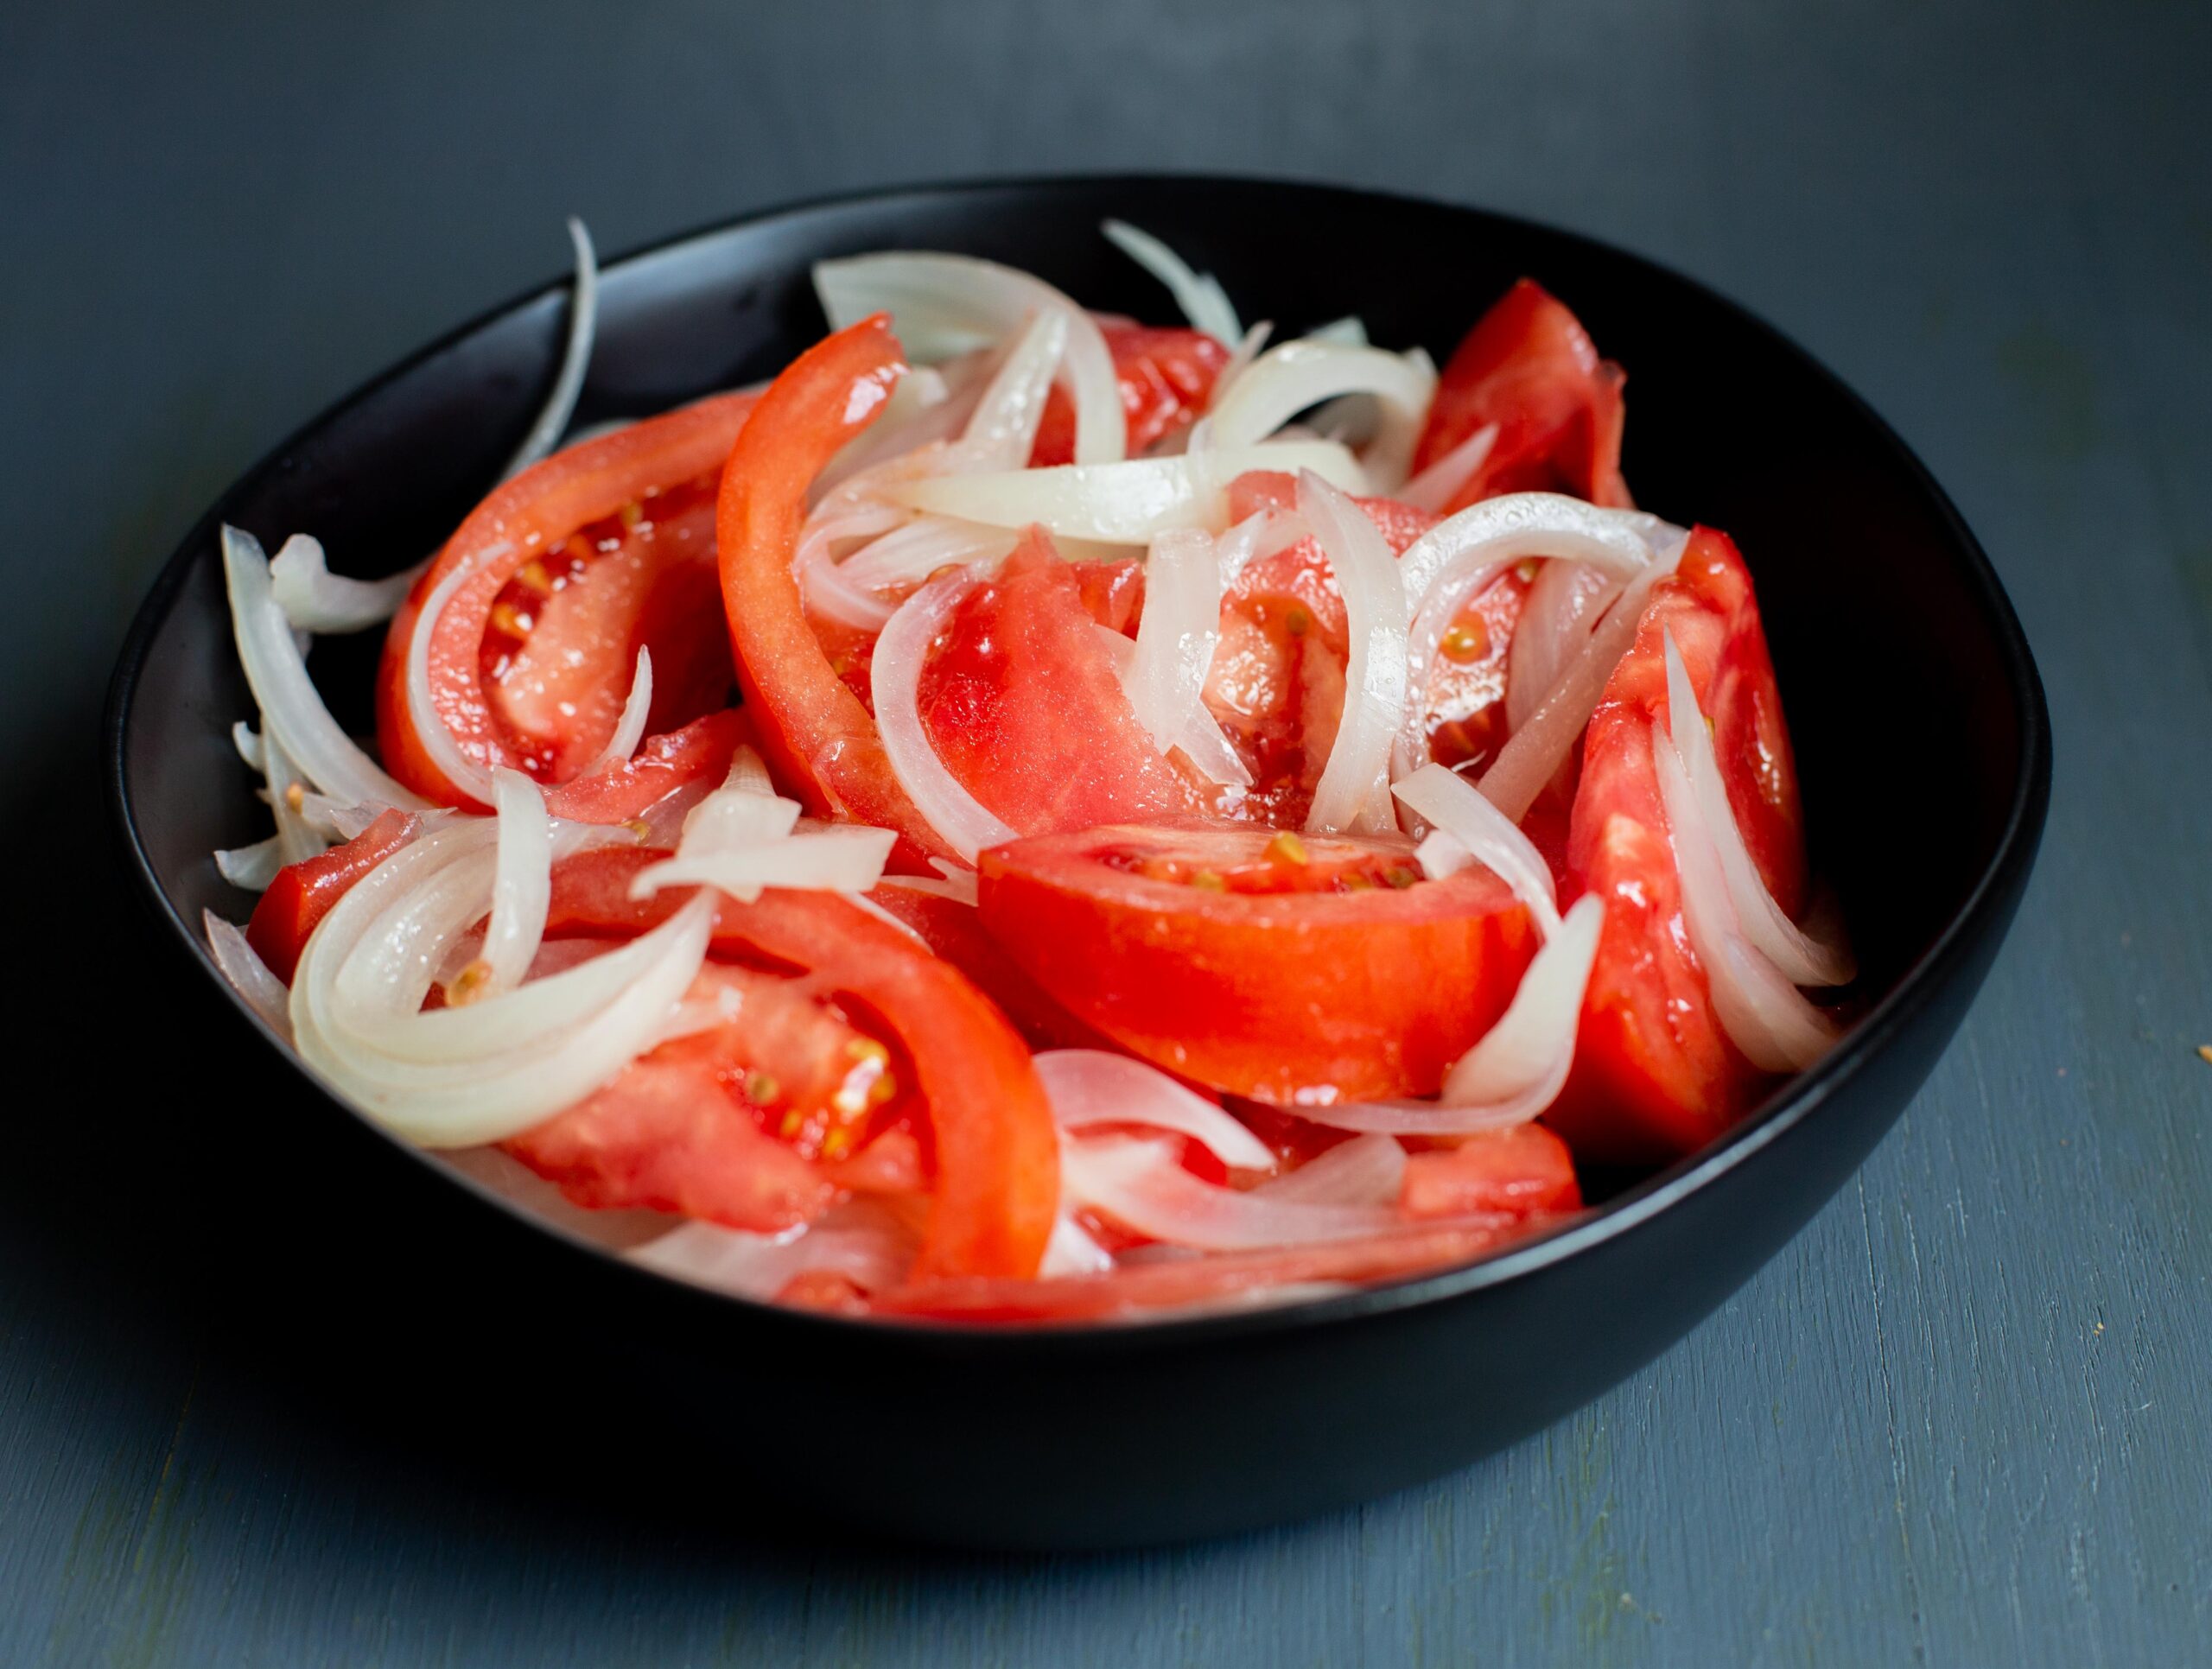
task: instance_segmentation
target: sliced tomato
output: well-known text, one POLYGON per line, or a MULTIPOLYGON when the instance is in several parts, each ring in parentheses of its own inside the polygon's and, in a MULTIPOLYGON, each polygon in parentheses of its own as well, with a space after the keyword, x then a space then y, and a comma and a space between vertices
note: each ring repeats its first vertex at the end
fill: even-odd
MULTIPOLYGON (((720 901, 714 938, 716 955, 807 976, 810 990, 833 1001, 893 1047, 894 1059, 925 1107, 925 1164, 933 1179, 929 1217, 916 1267, 916 1279, 940 1274, 1033 1274, 1052 1229, 1058 1196, 1058 1138, 1048 1104, 1022 1040, 995 1007, 953 968, 928 953, 905 933, 832 895, 771 889, 751 904, 720 901)), ((645 849, 601 848, 565 860, 554 869, 548 934, 629 936, 665 917, 689 892, 680 888, 640 902, 628 896, 637 870, 666 854, 645 849)))
POLYGON ((1628 1164, 1663 1163, 1700 1146, 1739 1116, 1770 1082, 1726 1039, 1712 1007, 1707 981, 1681 927, 1680 888, 1651 755, 1652 727, 1667 715, 1662 631, 1673 634, 1711 729, 1730 802, 1753 857, 1777 901, 1793 916, 1803 904, 1807 873, 1801 810, 1790 745, 1749 573, 1726 535, 1697 528, 1675 574, 1655 588, 1633 646, 1617 668, 1588 727, 1570 828, 1567 862, 1580 886, 1603 897, 1607 914, 1581 1017, 1576 1064, 1564 1095, 1546 1116, 1584 1159, 1628 1164))
POLYGON ((1160 753, 1124 694, 1077 572, 1058 559, 1047 534, 1033 527, 995 579, 979 584, 959 603, 921 675, 917 701, 925 729, 944 765, 979 802, 1020 833, 1034 834, 1204 811, 1211 798, 1160 753))
POLYGON ((1402 1209, 1414 1218, 1453 1217, 1481 1213, 1523 1217, 1579 1210, 1582 1202, 1570 1152, 1560 1138, 1539 1124, 1529 1124, 1464 1138, 1450 1146, 1409 1155, 1401 1198, 1402 1209))
MULTIPOLYGON (((1147 327, 1121 320, 1101 319, 1099 322, 1115 365, 1125 416, 1128 454, 1136 456, 1194 420, 1206 409, 1219 376, 1230 359, 1230 351, 1214 338, 1191 328, 1147 327)), ((1056 384, 1048 397, 1030 460, 1033 467, 1072 462, 1075 429, 1073 404, 1065 389, 1056 384)))
POLYGON ((1077 1019, 1025 973, 982 926, 978 908, 966 902, 892 883, 878 886, 867 896, 912 930, 936 955, 952 965, 997 1005, 1033 1049, 1111 1047, 1107 1039, 1077 1019))
POLYGON ((1571 311, 1530 279, 1522 278, 1487 312, 1459 345, 1443 371, 1415 454, 1415 469, 1424 468, 1485 426, 1496 424, 1499 434, 1483 463, 1447 507, 1452 511, 1499 493, 1532 490, 1564 492, 1607 507, 1629 507, 1632 503, 1618 467, 1624 411, 1621 367, 1599 357, 1592 341, 1571 311))
MULTIPOLYGON (((584 732, 603 717, 523 708, 514 715, 528 733, 520 734, 502 714, 486 676, 487 636, 504 599, 498 638, 489 647, 495 670, 502 646, 531 638, 541 660, 581 655, 582 683, 614 689, 617 709, 630 687, 642 610, 620 631, 589 608, 570 611, 561 645, 517 604, 532 595, 550 596, 572 535, 607 522, 623 532, 617 551, 652 546, 654 567, 697 560, 685 540, 634 536, 648 499, 713 478, 755 402, 751 393, 713 397, 560 452, 501 485, 470 514, 425 572, 392 619, 378 673, 376 705, 378 742, 385 765, 401 783, 442 804, 474 805, 444 777, 416 732, 407 701, 407 659, 427 597, 461 568, 467 571, 435 621, 426 649, 431 704, 462 754, 480 766, 575 770, 590 757, 584 732)), ((695 619, 680 625, 684 646, 661 644, 671 661, 671 701, 696 700, 695 665, 713 663, 695 619)), ((589 558, 570 552, 580 570, 563 569, 581 587, 591 583, 589 558)))
POLYGON ((1185 1077, 1259 1101, 1293 1107, 1435 1093, 1446 1070, 1503 1012, 1535 948, 1527 913, 1486 869, 1425 880, 1405 841, 1281 834, 1244 825, 1180 827, 1118 826, 1019 841, 982 854, 980 886, 983 923, 1018 964, 1076 1016, 1139 1055, 1185 1077))
POLYGON ((259 899, 245 929, 246 942, 276 977, 289 985, 300 955, 314 929, 352 886, 383 860, 414 838, 421 821, 411 814, 387 809, 353 841, 280 869, 259 899))
POLYGON ((928 856, 953 856, 898 784, 869 710, 847 685, 808 619, 792 567, 811 482, 842 447, 879 416, 905 365, 887 315, 878 314, 829 337, 792 362, 768 389, 732 449, 722 477, 717 524, 723 602, 741 683, 761 747, 780 783, 817 815, 835 815, 900 832, 899 861, 914 869, 928 856))
POLYGON ((649 738, 633 756, 597 774, 554 786, 544 792, 550 813, 572 821, 606 824, 632 822, 677 790, 698 781, 717 784, 726 776, 736 748, 751 741, 751 730, 742 712, 734 709, 709 714, 669 733, 649 738))

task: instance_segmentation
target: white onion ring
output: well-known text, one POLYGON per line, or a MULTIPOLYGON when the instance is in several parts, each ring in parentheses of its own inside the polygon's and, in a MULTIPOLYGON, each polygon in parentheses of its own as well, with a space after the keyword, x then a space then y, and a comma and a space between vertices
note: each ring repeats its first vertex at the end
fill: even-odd
POLYGON ((1387 1231, 1403 1223, 1395 1208, 1285 1202, 1205 1183, 1180 1166, 1174 1146, 1160 1141, 1108 1137, 1067 1142, 1063 1158, 1063 1187, 1080 1206, 1103 1212, 1136 1232, 1173 1245, 1217 1251, 1302 1245, 1365 1236, 1387 1231))
POLYGON ((677 855, 640 869, 631 884, 631 898, 642 899, 671 885, 709 885, 745 904, 755 901, 766 887, 860 893, 878 884, 898 836, 895 830, 855 824, 836 824, 747 846, 735 846, 677 855))
POLYGON ((1393 741, 1404 725, 1407 702, 1407 609, 1398 563, 1374 524, 1347 497, 1311 472, 1301 472, 1298 486, 1299 513, 1312 528, 1344 601, 1349 639, 1344 712, 1313 796, 1306 826, 1316 831, 1376 833, 1396 828, 1387 788, 1393 741))
POLYGON ((1069 339, 1067 309, 1050 308, 1039 310, 1014 339, 1007 354, 986 386, 963 433, 957 448, 963 471, 997 471, 1021 469, 1028 463, 1050 390, 1069 339))
POLYGON ((1397 1202, 1402 1191, 1407 1157, 1404 1147, 1387 1134, 1363 1134, 1324 1152, 1294 1171, 1258 1184, 1251 1193, 1274 1202, 1338 1205, 1390 1206, 1397 1202))
MULTIPOLYGON (((409 718, 430 762, 455 790, 480 804, 491 804, 493 790, 490 773, 462 752, 434 704, 429 686, 429 656, 437 623, 445 607, 480 563, 505 554, 512 547, 502 540, 467 556, 431 589, 412 628, 405 657, 405 691, 409 718)), ((428 803, 412 796, 402 803, 411 809, 428 803)))
POLYGON ((1154 539, 1146 561, 1144 606, 1124 687, 1138 718, 1163 755, 1183 741, 1196 716, 1205 716, 1201 695, 1218 638, 1223 584, 1213 539, 1203 531, 1173 529, 1154 539))
POLYGON ((1594 630, 1598 621, 1624 587, 1624 581, 1588 563, 1567 560, 1545 561, 1527 593, 1513 630, 1507 660, 1506 713, 1509 733, 1524 725, 1594 630))
MULTIPOLYGON (((1212 713, 1202 701, 1186 714, 1186 724, 1175 736, 1173 746, 1180 748, 1193 767, 1215 786, 1249 787, 1253 780, 1249 768, 1212 713)), ((1107 652, 1125 693, 1128 692, 1135 657, 1135 644, 1127 635, 1094 621, 1091 630, 1107 652)))
POLYGON ((1278 430, 1300 411, 1333 398, 1353 395, 1371 396, 1381 408, 1381 422, 1363 462, 1375 485, 1386 493, 1402 485, 1436 385, 1435 372, 1409 358, 1368 347, 1352 347, 1308 340, 1285 343, 1261 355, 1211 404, 1207 414, 1215 443, 1229 449, 1255 443, 1278 430))
POLYGON ((367 581, 330 574, 321 543, 304 534, 289 536, 270 562, 271 593, 294 630, 329 636, 357 632, 389 620, 427 565, 429 559, 385 580, 367 581))
POLYGON ((479 992, 487 998, 521 985, 542 943, 550 904, 553 826, 537 784, 520 771, 502 767, 494 778, 494 803, 497 822, 497 853, 488 923, 480 956, 487 971, 479 992))
POLYGON ((219 849, 213 854, 218 872, 227 884, 248 892, 264 892, 287 862, 279 837, 274 835, 240 848, 219 849))
POLYGON ((798 1275, 815 1272, 840 1274, 867 1292, 898 1285, 912 1264, 916 1248, 913 1238, 886 1209, 874 1203, 854 1201, 840 1206, 811 1224, 779 1234, 748 1233, 703 1222, 689 1222, 628 1252, 629 1260, 656 1272, 711 1290, 761 1302, 772 1301, 798 1275))
POLYGON ((1068 1132, 1103 1124, 1135 1124, 1174 1133, 1193 1139, 1232 1169, 1274 1171, 1277 1158, 1249 1128, 1220 1107, 1143 1062, 1100 1050, 1064 1049, 1039 1052, 1033 1060, 1058 1126, 1068 1132))
POLYGON ((649 649, 641 646, 637 652, 632 686, 614 729, 606 743, 575 775, 577 780, 597 776, 630 761, 642 741, 650 714, 653 689, 652 670, 649 649))
POLYGON ((930 739, 918 710, 918 685, 925 662, 936 638, 968 590, 982 577, 972 568, 947 574, 921 587, 900 606, 877 640, 871 665, 871 689, 877 724, 887 759, 902 789, 932 829, 970 866, 981 850, 1015 838, 1016 832, 976 800, 943 763, 930 739))
POLYGON ((1104 236, 1166 287, 1190 325, 1234 350, 1243 333, 1237 314, 1225 290, 1211 273, 1199 274, 1162 240, 1126 222, 1109 219, 1101 224, 1104 236))
POLYGON ((1495 423, 1483 426, 1406 481, 1395 496, 1402 502, 1438 515, 1484 465, 1497 440, 1499 429, 1495 423))
MULTIPOLYGON (((1393 785, 1393 794, 1468 857, 1483 863, 1503 879, 1535 918, 1541 931, 1548 940, 1560 925, 1551 870, 1526 835, 1472 785, 1446 767, 1433 763, 1393 785)), ((1434 879, 1440 872, 1423 856, 1423 866, 1434 879)))
POLYGON ((563 361, 549 398, 500 476, 504 482, 552 453, 571 418, 592 354, 597 314, 597 266, 590 237, 582 219, 572 216, 567 220, 575 262, 568 334, 563 361))
POLYGON ((799 540, 793 564, 806 607, 813 613, 861 631, 879 631, 892 613, 893 606, 871 593, 833 555, 833 546, 842 540, 878 538, 906 524, 907 513, 880 504, 862 505, 810 517, 799 540))
POLYGON ((228 981, 258 1017, 288 1042, 292 1038, 292 1026, 288 1011, 289 993, 283 982, 267 968, 238 927, 209 910, 203 911, 203 925, 212 958, 228 981))

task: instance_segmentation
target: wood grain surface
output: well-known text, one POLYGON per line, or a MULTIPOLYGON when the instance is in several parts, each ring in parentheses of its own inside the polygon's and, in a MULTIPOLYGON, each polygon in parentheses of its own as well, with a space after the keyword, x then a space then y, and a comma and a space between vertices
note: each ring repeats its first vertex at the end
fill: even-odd
POLYGON ((2212 45, 2202 5, 1611 0, 1440 5, 925 3, 523 7, 416 4, 21 7, 0 15, 0 385, 13 1083, 0 1168, 0 1661, 59 1664, 2170 1665, 2212 1657, 2212 178, 2202 131, 2212 45), (1653 254, 1749 302, 1837 367, 1921 452, 1990 548, 2039 655, 2056 725, 2057 786, 2041 866, 2014 935, 1955 1046, 1864 1173, 1770 1266, 1679 1349, 1557 1427, 1471 1470, 1354 1513, 1238 1540, 1110 1558, 1015 1561, 857 1547, 765 1522, 742 1498, 650 1512, 570 1488, 565 1467, 476 1464, 473 1437, 500 1418, 425 1368, 423 1405, 451 1407, 454 1443, 426 1454, 314 1366, 313 1336, 346 1320, 268 1300, 255 1261, 313 1262, 313 1234, 259 1233, 260 1206, 223 1189, 224 1112, 256 1088, 146 949, 105 841, 92 768, 99 688, 155 564, 218 489, 307 415, 435 332, 559 269, 572 210, 613 251, 760 204, 899 179, 1149 167, 1258 171, 1390 187, 1530 213, 1653 254))

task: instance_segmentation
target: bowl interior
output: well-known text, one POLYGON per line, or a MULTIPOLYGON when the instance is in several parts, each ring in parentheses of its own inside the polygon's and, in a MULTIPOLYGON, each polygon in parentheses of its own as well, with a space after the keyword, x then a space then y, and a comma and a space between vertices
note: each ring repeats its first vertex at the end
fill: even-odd
MULTIPOLYGON (((961 250, 1034 270, 1092 308, 1168 320, 1166 293, 1097 234, 1107 215, 1139 223, 1221 279, 1247 320, 1273 320, 1279 337, 1354 312, 1383 346, 1424 346, 1440 363, 1490 301, 1525 273, 1562 297, 1629 374, 1625 473, 1647 509, 1727 530, 1739 542, 1758 587, 1802 778, 1816 871, 1835 892, 1859 953, 1870 1002, 1891 994, 1944 935, 2020 833, 2041 746, 2040 697, 2015 622, 1987 566, 1947 502, 1879 420, 1809 359, 1730 303, 1662 269, 1572 236, 1477 212, 1356 193, 1272 182, 1136 179, 929 189, 805 207, 688 238, 611 265, 604 276, 597 346, 577 421, 649 413, 711 390, 766 378, 823 329, 807 271, 821 257, 892 247, 961 250)), ((166 568, 127 650, 114 712, 118 798, 159 901, 195 942, 202 909, 241 919, 251 900, 220 880, 209 854, 267 832, 227 731, 253 711, 230 644, 214 527, 227 519, 274 546, 295 530, 321 537, 338 570, 380 575, 420 560, 488 487, 551 380, 564 324, 565 289, 545 291, 466 327, 309 425, 226 494, 166 568)), ((364 733, 378 633, 318 644, 313 670, 335 713, 364 733)))

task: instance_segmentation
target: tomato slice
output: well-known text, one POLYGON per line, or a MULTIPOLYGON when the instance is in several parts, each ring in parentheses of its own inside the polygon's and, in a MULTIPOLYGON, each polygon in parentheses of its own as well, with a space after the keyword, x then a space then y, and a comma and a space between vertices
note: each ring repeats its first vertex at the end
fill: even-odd
POLYGON ((1523 277, 1485 314, 1460 344, 1444 369, 1415 454, 1415 469, 1423 468, 1488 424, 1500 431, 1483 465, 1452 498, 1449 511, 1506 492, 1535 490, 1566 492, 1602 505, 1626 508, 1633 504, 1618 468, 1624 410, 1620 366, 1599 358, 1592 341, 1570 310, 1532 281, 1523 277))
POLYGON ((1793 916, 1802 907, 1808 882, 1802 815, 1788 733, 1749 574, 1726 535, 1697 528, 1675 574, 1655 588, 1634 644, 1615 670, 1586 734, 1581 778, 1573 808, 1567 861, 1582 887, 1604 897, 1607 914, 1581 1017, 1576 1064, 1563 1095, 1546 1116, 1584 1159, 1638 1164, 1666 1162, 1701 1145, 1739 1117, 1770 1082, 1727 1040, 1712 1008, 1707 980, 1681 925, 1681 892, 1650 752, 1652 728, 1667 713, 1662 631, 1671 631, 1708 720, 1729 797, 1749 848, 1777 903, 1793 916))
MULTIPOLYGON (((750 905, 721 900, 714 939, 716 955, 808 975, 810 990, 830 998, 891 1044, 923 1107, 934 1192, 914 1276, 1033 1274, 1052 1231, 1058 1196, 1058 1137, 1047 1101, 1021 1039, 992 1004, 952 967, 930 955, 904 933, 832 895, 771 889, 750 905)), ((554 867, 548 934, 631 936, 666 917, 689 892, 674 889, 644 902, 629 898, 629 885, 639 868, 666 854, 639 848, 602 848, 570 858, 554 867)))
POLYGON ((999 1007, 1033 1049, 1111 1048, 1109 1041, 1071 1014, 1016 964, 982 925, 978 909, 969 903, 892 883, 880 885, 868 894, 870 900, 913 930, 936 955, 957 968, 999 1007))
POLYGON ((1033 527, 995 579, 978 585, 956 607, 942 642, 923 669, 917 701, 930 739, 946 767, 982 804, 1020 834, 1036 834, 1204 811, 1211 798, 1160 753, 1123 693, 1077 573, 1058 557, 1048 535, 1033 527))
MULTIPOLYGON (((1148 327, 1112 318, 1098 320, 1115 365, 1125 416, 1128 454, 1136 456, 1202 415, 1210 403, 1216 383, 1230 358, 1229 350, 1211 336, 1189 328, 1148 327)), ((1033 467, 1073 462, 1074 409, 1066 390, 1056 384, 1049 394, 1030 460, 1033 467)))
POLYGON ((1169 1070, 1254 1101, 1294 1107, 1435 1093, 1446 1068, 1496 1022, 1535 949, 1528 915, 1494 875, 1476 867, 1436 882, 1422 879, 1407 841, 1287 834, 1239 824, 1178 827, 1114 827, 1020 840, 982 854, 979 885, 983 923, 1018 964, 1080 1019, 1169 1070))
MULTIPOLYGON (((406 658, 429 594, 465 564, 469 575, 448 598, 432 631, 428 655, 431 703, 463 754, 480 765, 575 769, 588 758, 582 714, 571 732, 540 713, 545 732, 519 739, 497 708, 486 678, 486 638, 497 608, 512 584, 551 595, 558 565, 572 536, 607 521, 634 536, 647 499, 713 476, 757 397, 733 393, 710 398, 556 454, 497 489, 463 522, 397 612, 388 633, 378 678, 376 706, 379 747, 385 768, 403 784, 437 803, 479 809, 444 777, 416 732, 406 697, 406 658)), ((636 631, 606 631, 579 611, 563 650, 548 631, 540 653, 573 651, 585 657, 585 682, 617 690, 616 708, 630 688, 636 631)), ((506 598, 499 638, 537 638, 512 598, 506 598)), ((682 540, 637 539, 654 549, 656 563, 693 560, 682 540)), ((689 679, 678 671, 703 650, 670 651, 672 690, 682 690, 689 679)), ((501 641, 491 644, 495 669, 501 641)))
POLYGON ((277 978, 289 985, 299 957, 313 930, 352 886, 385 858, 412 840, 421 825, 417 816, 387 809, 353 841, 280 869, 257 902, 245 932, 248 943, 277 978))
POLYGON ((725 777, 736 748, 750 740, 751 730, 742 713, 734 709, 707 715, 676 731, 648 739, 632 757, 593 776, 549 788, 543 796, 550 813, 572 821, 607 824, 632 822, 677 790, 697 780, 717 784, 725 777))
POLYGON ((1483 1213, 1523 1217, 1578 1210, 1582 1200, 1569 1150, 1560 1136, 1534 1123, 1465 1138, 1445 1148, 1408 1155, 1401 1208, 1414 1218, 1452 1217, 1483 1213))
POLYGON ((887 315, 878 314, 830 336, 792 362, 766 391, 728 456, 718 506, 718 534, 723 602, 741 683, 763 751, 781 784, 817 815, 836 815, 899 831, 899 861, 915 870, 925 857, 955 855, 917 810, 894 776, 870 712, 844 682, 807 618, 793 563, 812 480, 843 446, 879 416, 905 365, 887 315))

